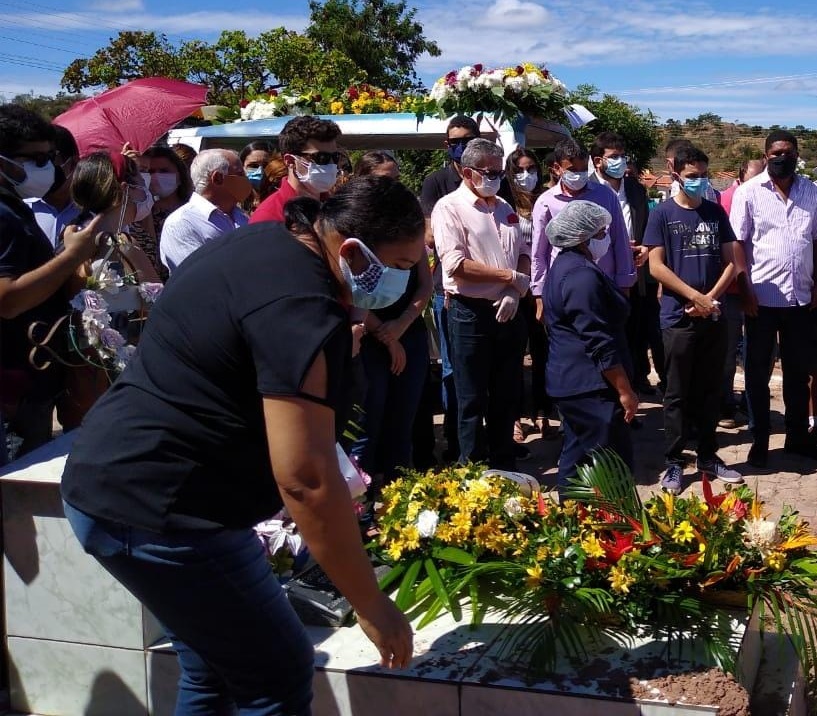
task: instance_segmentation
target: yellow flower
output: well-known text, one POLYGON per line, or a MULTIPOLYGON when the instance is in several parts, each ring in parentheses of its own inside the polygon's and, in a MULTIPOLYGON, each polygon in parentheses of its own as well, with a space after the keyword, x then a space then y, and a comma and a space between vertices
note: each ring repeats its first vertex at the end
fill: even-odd
POLYGON ((699 555, 696 561, 697 565, 703 563, 705 557, 706 551, 706 545, 704 542, 700 542, 698 547, 699 551, 699 555))
POLYGON ((333 114, 344 114, 345 110, 343 103, 339 101, 333 101, 330 105, 330 112, 333 114))
POLYGON ((539 546, 537 550, 535 558, 539 562, 545 561, 549 555, 549 551, 547 546, 539 546))
POLYGON ((577 502, 573 500, 565 500, 562 504, 562 511, 565 516, 572 516, 576 514, 577 508, 577 502))
POLYGON ((371 98, 371 97, 370 93, 364 91, 359 94, 359 99, 362 100, 367 100, 371 98))
POLYGON ((389 547, 387 551, 391 559, 395 561, 399 560, 401 557, 403 552, 403 548, 401 543, 395 540, 389 547))
POLYGON ((588 557, 598 558, 602 558, 605 553, 599 541, 595 535, 592 534, 581 541, 581 545, 588 557))
POLYGON ((629 594, 629 587, 636 581, 635 578, 626 573, 625 568, 619 564, 613 567, 610 572, 608 579, 610 582, 613 590, 622 594, 629 594))
POLYGON ((682 543, 691 542, 695 535, 693 527, 686 519, 677 526, 673 532, 672 537, 675 541, 682 543))
POLYGON ((779 551, 773 551, 764 560, 764 564, 773 570, 778 572, 783 570, 786 564, 786 558, 784 553, 779 551))
POLYGON ((528 575, 526 579, 526 586, 529 588, 535 588, 541 583, 542 571, 541 565, 537 564, 532 567, 525 568, 528 575))
POLYGON ((409 550, 418 549, 420 546, 420 538, 419 531, 415 525, 406 525, 402 531, 402 536, 405 550, 409 550))

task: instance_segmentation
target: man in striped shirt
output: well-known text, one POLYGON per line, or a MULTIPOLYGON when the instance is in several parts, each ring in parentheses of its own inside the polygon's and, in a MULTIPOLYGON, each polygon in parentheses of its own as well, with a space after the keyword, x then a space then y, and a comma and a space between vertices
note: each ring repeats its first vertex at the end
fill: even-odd
POLYGON ((796 174, 798 147, 796 137, 784 130, 774 130, 765 140, 766 171, 738 187, 733 197, 730 220, 737 237, 745 247, 748 281, 743 284, 745 319, 746 362, 746 383, 754 440, 748 459, 749 465, 766 467, 770 426, 769 367, 778 335, 782 363, 786 437, 784 445, 785 452, 817 459, 817 444, 808 435, 808 380, 814 352, 812 309, 817 305, 814 277, 814 257, 817 238, 817 187, 805 178, 796 174))

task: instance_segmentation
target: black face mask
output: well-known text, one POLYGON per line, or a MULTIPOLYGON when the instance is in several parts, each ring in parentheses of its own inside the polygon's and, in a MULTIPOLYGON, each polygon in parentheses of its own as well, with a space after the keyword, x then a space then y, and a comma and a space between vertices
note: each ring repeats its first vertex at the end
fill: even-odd
POLYGON ((767 169, 770 176, 780 179, 786 179, 794 175, 797 161, 796 157, 786 155, 775 157, 767 159, 767 169))

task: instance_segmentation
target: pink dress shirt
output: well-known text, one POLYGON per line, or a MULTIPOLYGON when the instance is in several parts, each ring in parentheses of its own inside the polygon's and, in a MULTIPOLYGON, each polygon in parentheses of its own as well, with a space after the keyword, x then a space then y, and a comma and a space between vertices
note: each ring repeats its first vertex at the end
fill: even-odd
POLYGON ((520 232, 518 218, 509 204, 498 196, 491 205, 462 184, 458 189, 440 199, 435 205, 431 215, 431 224, 437 250, 443 270, 443 287, 446 292, 473 298, 495 300, 500 299, 508 284, 500 282, 471 282, 453 275, 465 258, 495 269, 517 269, 520 256, 530 256, 530 249, 526 244, 520 232))

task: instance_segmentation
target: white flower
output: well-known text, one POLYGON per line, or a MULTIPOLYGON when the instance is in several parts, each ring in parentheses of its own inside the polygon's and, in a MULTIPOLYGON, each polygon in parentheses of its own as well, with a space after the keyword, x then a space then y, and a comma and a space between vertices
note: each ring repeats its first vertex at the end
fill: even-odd
POLYGON ((523 512, 521 501, 516 497, 509 497, 504 503, 503 507, 507 515, 512 518, 520 516, 523 512))
POLYGON ((304 547, 303 539, 298 532, 296 524, 290 520, 281 520, 271 519, 256 525, 255 529, 266 546, 269 555, 273 556, 285 546, 293 556, 297 556, 304 547))
POLYGON ((107 314, 100 315, 94 312, 86 311, 82 315, 82 323, 84 334, 90 345, 97 346, 101 344, 101 339, 102 333, 108 326, 111 317, 107 314))
POLYGON ((420 537, 427 538, 433 537, 436 532, 439 521, 439 517, 436 511, 430 510, 425 510, 419 513, 417 521, 417 526, 420 537))
POLYGON ((544 84, 543 78, 539 73, 533 72, 528 72, 525 74, 525 78, 529 86, 532 87, 538 86, 544 84))
POLYGON ((120 274, 111 266, 109 262, 102 259, 98 259, 92 263, 92 274, 98 286, 98 290, 103 290, 114 294, 123 284, 123 280, 120 274))
POLYGON ((513 76, 505 79, 505 85, 512 93, 521 94, 529 87, 524 75, 519 76, 513 76))
POLYGON ((756 548, 765 557, 779 543, 780 539, 777 529, 777 524, 774 520, 756 519, 752 519, 747 521, 744 527, 744 542, 751 547, 756 548))
POLYGON ((161 294, 164 287, 162 283, 154 282, 146 282, 139 284, 138 289, 139 294, 142 298, 144 300, 149 303, 155 303, 161 294))
POLYGON ((438 102, 444 101, 446 99, 452 94, 452 90, 443 79, 443 81, 438 80, 433 86, 430 93, 430 97, 434 100, 438 102))
POLYGON ((471 66, 463 66, 457 73, 457 82, 466 81, 471 79, 474 68, 471 66))

